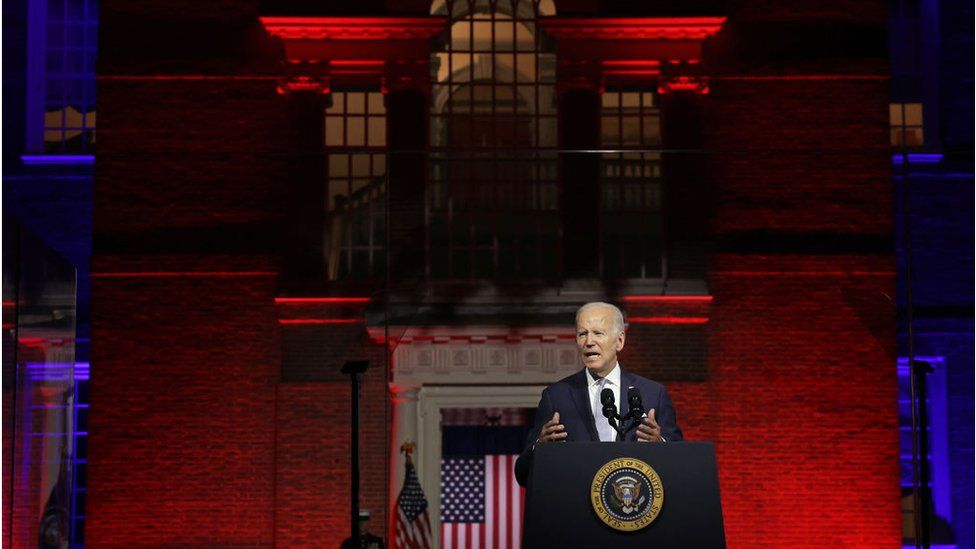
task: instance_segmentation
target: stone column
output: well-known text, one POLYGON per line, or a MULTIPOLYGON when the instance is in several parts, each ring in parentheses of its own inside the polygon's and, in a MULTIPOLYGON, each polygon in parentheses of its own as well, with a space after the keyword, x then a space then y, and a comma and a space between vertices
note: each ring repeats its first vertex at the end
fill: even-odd
POLYGON ((303 71, 295 69, 296 73, 279 83, 279 92, 286 95, 289 127, 288 152, 289 158, 286 184, 288 188, 283 216, 282 243, 284 266, 283 280, 286 292, 298 294, 312 292, 321 287, 325 280, 324 232, 325 192, 328 165, 324 147, 324 111, 329 99, 329 81, 327 76, 312 76, 314 69, 303 71))
POLYGON ((416 443, 418 436, 417 411, 420 384, 393 383, 389 384, 390 394, 393 405, 393 430, 390 439, 390 502, 391 506, 389 515, 391 539, 395 531, 396 509, 397 499, 402 488, 405 476, 405 456, 401 450, 404 444, 411 443, 416 443))
POLYGON ((713 204, 711 200, 714 195, 709 184, 707 166, 713 159, 705 149, 703 133, 703 102, 709 91, 707 79, 700 74, 700 65, 674 64, 661 63, 665 67, 658 86, 661 108, 661 126, 663 154, 662 161, 665 245, 668 259, 666 277, 676 279, 705 279, 707 240, 711 226, 713 204))
POLYGON ((429 79, 399 74, 388 76, 386 80, 386 97, 388 134, 389 224, 390 239, 388 253, 392 286, 408 286, 424 278, 426 262, 425 247, 425 195, 427 175, 428 120, 429 114, 429 79))

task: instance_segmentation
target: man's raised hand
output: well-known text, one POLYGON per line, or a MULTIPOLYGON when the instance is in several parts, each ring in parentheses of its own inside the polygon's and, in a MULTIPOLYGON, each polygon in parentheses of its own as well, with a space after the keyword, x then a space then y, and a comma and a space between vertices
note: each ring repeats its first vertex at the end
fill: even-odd
POLYGON ((556 411, 550 421, 543 425, 537 442, 548 442, 561 440, 567 437, 568 435, 565 430, 565 426, 559 423, 560 415, 556 411))
POLYGON ((639 442, 663 442, 663 439, 661 435, 661 428, 657 423, 655 417, 655 411, 652 407, 648 412, 648 414, 638 426, 636 434, 639 442))

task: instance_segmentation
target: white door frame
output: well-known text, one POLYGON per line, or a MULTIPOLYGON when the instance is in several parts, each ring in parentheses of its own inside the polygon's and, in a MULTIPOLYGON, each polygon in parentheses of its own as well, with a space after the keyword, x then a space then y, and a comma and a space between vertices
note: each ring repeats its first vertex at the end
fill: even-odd
POLYGON ((496 385, 462 386, 439 385, 421 387, 418 394, 417 419, 417 463, 420 475, 421 483, 428 500, 434 546, 440 548, 440 464, 442 452, 441 419, 441 410, 445 408, 536 408, 545 385, 518 385, 500 386, 496 385))

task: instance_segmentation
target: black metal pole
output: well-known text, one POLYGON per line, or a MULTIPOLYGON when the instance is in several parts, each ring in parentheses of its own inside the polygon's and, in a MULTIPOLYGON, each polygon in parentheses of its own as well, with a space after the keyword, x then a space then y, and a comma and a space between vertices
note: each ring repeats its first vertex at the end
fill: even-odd
POLYGON ((351 406, 351 472, 351 530, 355 548, 361 545, 358 516, 359 512, 359 478, 360 474, 359 465, 359 377, 358 373, 352 373, 351 378, 352 391, 351 406))
MULTIPOLYGON (((903 222, 902 245, 904 262, 905 316, 907 331, 907 347, 908 355, 912 457, 913 539, 916 549, 922 548, 921 487, 920 483, 921 465, 919 450, 918 386, 916 378, 914 341, 912 249, 912 238, 910 176, 911 170, 907 148, 907 125, 905 121, 904 89, 902 79, 894 79, 895 92, 902 102, 900 107, 901 115, 900 133, 901 141, 898 152, 901 158, 900 167, 893 176, 901 179, 901 214, 903 222)), ((895 6, 895 13, 897 32, 906 34, 906 0, 898 0, 895 6)), ((892 59, 893 65, 904 60, 892 59)), ((895 49, 893 55, 899 52, 895 49)))
MULTIPOLYGON (((911 416, 913 504, 914 541, 916 549, 921 549, 923 542, 922 536, 921 499, 921 456, 919 447, 920 431, 918 402, 920 398, 924 399, 924 395, 919 396, 918 389, 917 370, 915 366, 914 331, 913 287, 910 205, 910 180, 907 154, 902 152, 903 173, 902 177, 903 195, 902 213, 904 221, 903 239, 906 306, 905 313, 907 332, 907 347, 908 351, 910 406, 911 416)), ((903 127, 902 134, 906 134, 903 127)))
POLYGON ((350 503, 350 518, 353 546, 357 548, 361 546, 361 536, 359 520, 359 487, 360 483, 359 436, 359 429, 360 419, 359 415, 360 383, 359 375, 365 372, 368 366, 368 361, 352 361, 345 364, 342 369, 342 373, 350 375, 351 389, 351 480, 350 503))
POLYGON ((920 537, 922 546, 928 549, 931 545, 932 496, 930 485, 930 464, 928 458, 929 451, 927 405, 927 391, 926 376, 934 371, 929 362, 916 360, 912 365, 916 369, 915 380, 917 384, 918 406, 918 441, 920 465, 919 470, 919 479, 920 493, 919 502, 921 506, 919 510, 920 520, 920 537))

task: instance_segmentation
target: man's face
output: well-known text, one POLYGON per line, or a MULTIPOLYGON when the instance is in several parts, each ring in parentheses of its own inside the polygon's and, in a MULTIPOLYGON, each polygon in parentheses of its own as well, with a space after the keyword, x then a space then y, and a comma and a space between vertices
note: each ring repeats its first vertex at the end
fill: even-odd
POLYGON ((595 307, 583 311, 579 316, 577 323, 577 345, 581 362, 590 372, 599 377, 603 377, 611 371, 617 362, 617 352, 623 348, 625 336, 623 330, 618 334, 614 325, 614 314, 612 310, 604 307, 595 307))

